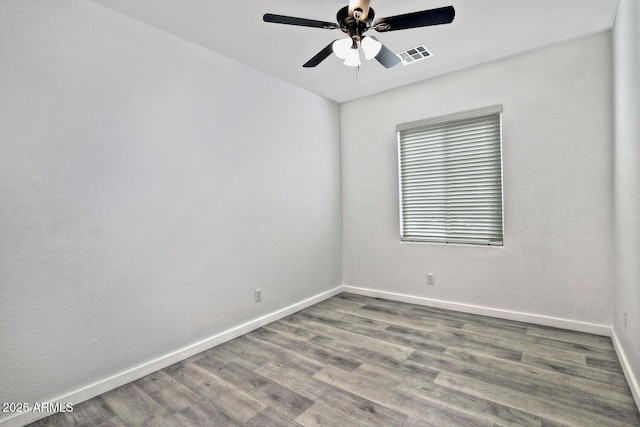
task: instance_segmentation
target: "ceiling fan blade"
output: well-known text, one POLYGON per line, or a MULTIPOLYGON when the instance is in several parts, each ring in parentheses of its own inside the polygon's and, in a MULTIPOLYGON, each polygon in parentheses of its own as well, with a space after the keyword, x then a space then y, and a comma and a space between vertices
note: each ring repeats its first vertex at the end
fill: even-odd
POLYGON ((315 67, 333 53, 333 46, 334 40, 332 42, 312 58, 303 65, 303 67, 308 68, 315 67))
POLYGON ((272 14, 268 13, 263 16, 264 22, 276 23, 283 24, 300 26, 318 28, 331 29, 335 29, 340 27, 337 24, 329 22, 294 17, 272 14))
POLYGON ((454 19, 455 15, 455 10, 453 6, 449 6, 441 8, 433 9, 378 19, 374 22, 373 26, 377 31, 382 32, 393 31, 421 27, 451 23, 454 19))
MULTIPOLYGON (((400 63, 400 59, 390 50, 383 45, 382 45, 381 49, 375 58, 376 60, 386 68, 391 68, 400 63)), ((370 37, 374 39, 376 37, 370 37)))

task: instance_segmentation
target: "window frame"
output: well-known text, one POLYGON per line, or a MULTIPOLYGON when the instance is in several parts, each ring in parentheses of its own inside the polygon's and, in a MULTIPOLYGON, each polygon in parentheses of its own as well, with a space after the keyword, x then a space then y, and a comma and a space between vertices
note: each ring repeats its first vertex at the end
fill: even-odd
MULTIPOLYGON (((400 226, 400 236, 402 242, 413 243, 458 244, 480 246, 504 247, 504 179, 503 156, 503 128, 502 117, 503 109, 501 104, 493 106, 451 114, 400 124, 396 128, 398 157, 398 175, 400 226), (482 238, 477 239, 450 236, 446 221, 442 221, 443 232, 438 236, 417 236, 406 233, 404 208, 405 202, 403 187, 403 160, 402 156, 403 150, 401 132, 417 131, 444 125, 462 122, 495 115, 498 115, 498 140, 499 164, 496 169, 500 173, 499 190, 500 212, 492 218, 499 218, 500 227, 499 232, 500 239, 482 238)), ((446 215, 451 210, 444 207, 442 212, 446 215)), ((492 196, 498 196, 497 190, 492 196)), ((478 230, 477 226, 471 229, 478 230)), ((446 138, 442 137, 443 143, 446 138)))

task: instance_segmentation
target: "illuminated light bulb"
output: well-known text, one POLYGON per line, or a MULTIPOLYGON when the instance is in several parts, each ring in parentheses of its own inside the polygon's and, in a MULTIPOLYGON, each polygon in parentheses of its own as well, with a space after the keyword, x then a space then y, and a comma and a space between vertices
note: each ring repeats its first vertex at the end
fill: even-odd
POLYGON ((382 48, 382 43, 372 37, 364 37, 360 43, 366 59, 370 60, 376 57, 382 48))

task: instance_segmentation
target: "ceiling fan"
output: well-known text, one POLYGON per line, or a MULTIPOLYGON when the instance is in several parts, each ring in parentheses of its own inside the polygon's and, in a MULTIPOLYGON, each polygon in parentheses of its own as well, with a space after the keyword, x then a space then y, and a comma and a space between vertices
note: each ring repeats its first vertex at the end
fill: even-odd
POLYGON ((370 7, 370 0, 350 0, 349 5, 342 8, 337 12, 336 23, 266 13, 262 18, 266 22, 326 29, 332 30, 339 29, 350 37, 333 41, 302 66, 307 68, 315 67, 333 53, 344 61, 345 65, 357 67, 361 65, 358 48, 360 45, 367 60, 374 58, 386 68, 391 68, 399 63, 400 59, 373 36, 364 36, 365 32, 372 28, 379 32, 386 32, 451 23, 455 16, 455 8, 451 6, 415 12, 378 19, 374 21, 375 15, 374 9, 370 7))

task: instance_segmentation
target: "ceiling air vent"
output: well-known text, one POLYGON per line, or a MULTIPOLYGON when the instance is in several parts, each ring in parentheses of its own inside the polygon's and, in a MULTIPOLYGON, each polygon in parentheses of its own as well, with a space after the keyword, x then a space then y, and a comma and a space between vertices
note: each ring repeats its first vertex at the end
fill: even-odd
POLYGON ((412 64, 416 62, 424 59, 433 55, 427 48, 425 45, 421 45, 396 53, 396 54, 405 66, 412 64))

